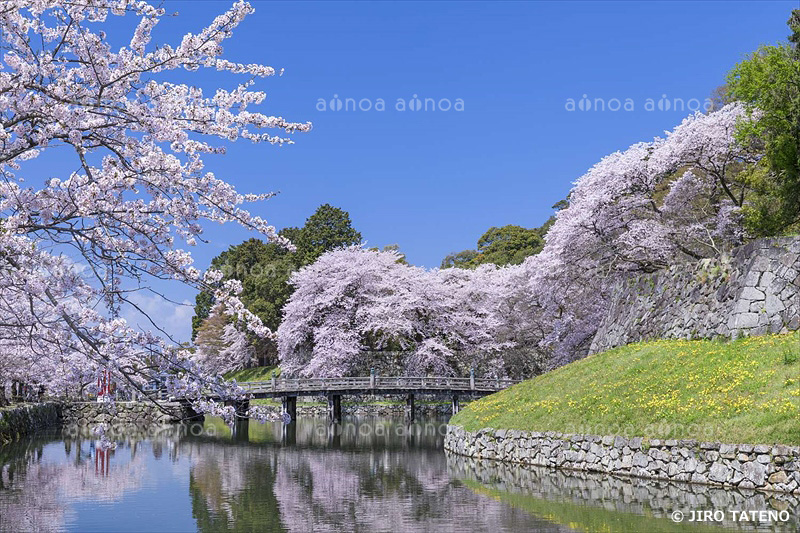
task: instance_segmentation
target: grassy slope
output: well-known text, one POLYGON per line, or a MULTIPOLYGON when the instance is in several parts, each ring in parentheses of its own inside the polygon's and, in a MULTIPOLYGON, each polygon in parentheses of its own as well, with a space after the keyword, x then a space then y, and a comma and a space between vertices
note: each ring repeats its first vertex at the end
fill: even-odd
POLYGON ((473 430, 487 427, 604 435, 644 436, 654 438, 693 438, 734 443, 771 443, 800 444, 800 331, 789 334, 752 337, 732 342, 665 340, 634 344, 591 356, 472 403, 452 419, 451 423, 473 430))
POLYGON ((275 366, 267 366, 265 367, 255 367, 244 369, 234 372, 230 372, 224 376, 227 380, 231 380, 235 379, 238 382, 261 381, 267 381, 271 379, 273 370, 276 372, 276 376, 280 376, 280 369, 275 366))

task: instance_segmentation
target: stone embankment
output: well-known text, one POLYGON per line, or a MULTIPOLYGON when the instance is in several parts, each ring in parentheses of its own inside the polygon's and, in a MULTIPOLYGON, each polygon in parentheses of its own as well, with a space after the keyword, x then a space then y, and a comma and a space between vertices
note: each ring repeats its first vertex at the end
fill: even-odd
POLYGON ((56 403, 45 403, 24 405, 0 409, 0 445, 30 434, 58 426, 61 419, 61 406, 56 403))
POLYGON ((800 446, 727 444, 686 440, 628 438, 617 436, 598 436, 574 435, 551 432, 533 432, 486 429, 470 432, 459 426, 448 425, 444 446, 447 451, 460 455, 505 462, 661 480, 698 483, 739 488, 800 494, 800 446))
MULTIPOLYGON (((121 428, 132 426, 140 428, 161 426, 200 418, 187 406, 178 402, 162 403, 160 408, 149 402, 119 402, 112 404, 92 402, 77 402, 65 403, 51 402, 53 403, 32 404, 0 409, 0 444, 40 431, 62 427, 90 428, 100 424, 104 424, 121 428)), ((404 416, 405 405, 377 404, 356 404, 343 406, 343 413, 347 415, 364 416, 404 416)), ((443 404, 418 404, 416 408, 417 416, 450 414, 450 406, 443 404)), ((328 414, 326 405, 298 405, 298 415, 304 417, 324 417, 328 414)), ((281 414, 280 406, 269 406, 267 410, 274 410, 275 414, 281 414)))
POLYGON ((694 339, 723 337, 728 338, 786 332, 800 329, 800 237, 782 237, 756 240, 736 249, 729 255, 692 263, 681 263, 655 273, 622 279, 611 288, 611 299, 608 310, 593 339, 589 352, 593 353, 644 340, 668 338, 694 339))
POLYGON ((175 423, 192 418, 196 416, 187 406, 177 402, 166 402, 161 404, 161 408, 149 402, 123 402, 111 403, 83 402, 64 403, 61 407, 63 425, 89 426, 101 423, 140 426, 158 425, 175 423))
POLYGON ((175 423, 197 417, 187 407, 179 403, 162 403, 160 408, 150 403, 142 402, 120 402, 113 404, 90 402, 75 402, 67 403, 51 402, 38 404, 29 404, 14 406, 0 410, 0 444, 12 441, 37 432, 61 428, 88 428, 101 424, 120 426, 152 427, 175 423))

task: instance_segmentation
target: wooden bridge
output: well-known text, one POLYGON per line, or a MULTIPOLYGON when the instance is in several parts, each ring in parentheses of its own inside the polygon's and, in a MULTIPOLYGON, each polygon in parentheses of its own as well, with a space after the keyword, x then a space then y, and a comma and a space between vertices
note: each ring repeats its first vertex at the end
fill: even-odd
MULTIPOLYGON (((460 398, 478 398, 505 389, 518 382, 518 380, 502 379, 443 377, 416 377, 412 376, 392 377, 372 375, 367 377, 321 378, 273 378, 268 381, 238 383, 247 393, 249 399, 282 398, 283 411, 296 420, 297 398, 301 396, 325 396, 328 401, 328 412, 331 420, 340 421, 342 416, 341 403, 341 396, 378 395, 386 396, 399 395, 406 397, 406 416, 413 420, 415 396, 419 394, 450 398, 453 414, 458 412, 460 398)), ((246 410, 249 405, 249 400, 237 404, 237 410, 246 410)))

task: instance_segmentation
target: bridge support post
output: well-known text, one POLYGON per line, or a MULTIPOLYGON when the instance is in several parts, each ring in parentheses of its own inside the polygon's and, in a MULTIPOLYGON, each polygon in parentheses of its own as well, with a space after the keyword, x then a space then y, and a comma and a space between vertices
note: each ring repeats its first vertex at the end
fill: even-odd
POLYGON ((341 395, 337 394, 332 394, 328 396, 328 411, 329 419, 334 422, 341 422, 342 418, 341 399, 341 395))
POLYGON ((296 421, 297 417, 297 396, 282 396, 282 406, 283 412, 287 413, 292 421, 296 421))
POLYGON ((341 439, 342 429, 341 425, 337 424, 330 424, 328 427, 328 448, 341 448, 341 439))
POLYGON ((249 418, 237 418, 234 423, 231 429, 231 435, 234 441, 242 441, 246 442, 249 441, 249 418))
POLYGON ((414 421, 415 417, 415 396, 413 393, 409 393, 406 399, 405 416, 408 421, 414 421))
POLYGON ((181 402, 180 413, 182 420, 186 422, 201 423, 204 421, 205 417, 203 414, 198 413, 193 409, 189 403, 184 401, 185 402, 181 402))
POLYGON ((247 413, 249 409, 249 400, 242 400, 234 402, 234 406, 237 417, 247 419, 247 413))
POLYGON ((296 444, 296 424, 293 423, 289 424, 281 424, 281 441, 282 445, 287 446, 292 446, 296 444))
POLYGON ((458 395, 454 394, 452 397, 452 414, 454 415, 458 413, 460 409, 459 399, 458 395))

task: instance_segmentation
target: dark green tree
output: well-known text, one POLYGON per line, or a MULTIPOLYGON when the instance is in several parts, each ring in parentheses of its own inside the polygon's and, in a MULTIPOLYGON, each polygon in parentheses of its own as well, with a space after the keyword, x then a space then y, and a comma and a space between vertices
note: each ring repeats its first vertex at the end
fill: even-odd
MULTIPOLYGON (((544 237, 555 220, 555 216, 551 216, 542 226, 535 228, 526 228, 516 225, 508 225, 501 227, 493 227, 488 230, 479 238, 476 249, 470 249, 459 252, 453 253, 445 257, 440 266, 442 269, 454 267, 459 268, 474 268, 482 264, 490 263, 500 266, 521 264, 527 257, 538 254, 544 248, 544 237)), ((568 206, 568 199, 564 199, 552 206, 557 211, 568 206)))
POLYGON ((360 243, 362 238, 360 233, 352 227, 349 215, 346 211, 332 206, 327 203, 318 208, 314 214, 306 220, 305 226, 298 231, 296 236, 292 241, 297 247, 297 252, 300 266, 311 264, 325 252, 342 247, 360 243))
MULTIPOLYGON (((211 267, 223 272, 223 280, 234 279, 241 281, 243 290, 240 296, 245 306, 254 313, 269 327, 274 329, 279 325, 282 307, 290 294, 289 277, 295 269, 295 255, 279 244, 269 243, 253 238, 228 249, 212 260, 211 267)), ((211 292, 201 291, 196 298, 195 315, 192 320, 194 341, 204 321, 208 318, 214 302, 211 292)), ((275 348, 273 343, 252 338, 256 351, 256 355, 262 364, 272 364, 275 358, 275 348)))
POLYGON ((746 104, 754 114, 754 120, 743 122, 737 132, 740 142, 751 143, 765 155, 755 167, 746 170, 744 176, 747 184, 752 190, 745 211, 746 223, 751 233, 758 236, 776 235, 797 231, 800 223, 800 10, 794 10, 788 22, 793 34, 788 38, 792 44, 781 44, 774 46, 763 46, 748 58, 735 66, 728 76, 728 86, 731 97, 746 104))
POLYGON ((501 227, 492 227, 478 239, 478 248, 479 256, 475 259, 482 263, 492 263, 498 265, 519 264, 523 262, 526 257, 539 253, 544 245, 544 241, 537 228, 529 229, 514 225, 508 225, 501 227))
POLYGON ((792 32, 788 39, 794 47, 796 53, 800 56, 800 9, 793 10, 789 20, 787 22, 792 32))
POLYGON ((452 253, 445 257, 442 262, 440 268, 444 269, 453 267, 460 268, 470 268, 472 263, 471 263, 480 253, 476 250, 470 249, 459 252, 452 253))
POLYGON ((441 268, 457 267, 462 268, 473 268, 483 264, 491 263, 499 266, 522 263, 526 257, 539 253, 543 247, 544 241, 538 227, 530 229, 515 225, 507 225, 502 227, 492 227, 483 234, 478 241, 477 250, 467 250, 449 255, 442 261, 441 268))
MULTIPOLYGON (((296 248, 295 253, 278 244, 265 242, 254 238, 231 247, 212 260, 211 267, 223 271, 223 280, 234 279, 241 281, 243 290, 240 296, 244 305, 274 331, 279 327, 282 316, 282 310, 292 291, 288 281, 293 272, 303 266, 313 263, 323 253, 335 248, 361 243, 361 235, 352 226, 347 212, 326 204, 319 207, 302 228, 289 227, 279 231, 280 235, 292 241, 296 248)), ((192 336, 194 340, 204 320, 207 319, 214 304, 213 293, 202 290, 196 297, 195 315, 192 319, 192 336)), ((276 352, 274 343, 253 338, 257 356, 262 365, 275 363, 276 352)))

